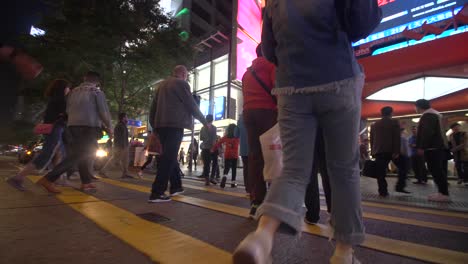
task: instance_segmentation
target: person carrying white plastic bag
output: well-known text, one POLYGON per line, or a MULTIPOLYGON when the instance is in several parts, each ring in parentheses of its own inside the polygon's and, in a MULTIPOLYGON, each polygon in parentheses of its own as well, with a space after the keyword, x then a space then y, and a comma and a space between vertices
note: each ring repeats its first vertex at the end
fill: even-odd
POLYGON ((282 155, 282 145, 280 136, 280 132, 278 122, 276 125, 260 136, 260 140, 264 162, 263 174, 265 182, 270 182, 274 179, 278 178, 281 174, 283 166, 282 155))

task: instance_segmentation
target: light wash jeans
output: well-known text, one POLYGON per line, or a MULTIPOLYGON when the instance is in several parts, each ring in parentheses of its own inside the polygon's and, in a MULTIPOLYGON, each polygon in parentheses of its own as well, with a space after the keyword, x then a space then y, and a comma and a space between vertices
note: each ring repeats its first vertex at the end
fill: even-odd
POLYGON ((336 90, 279 96, 278 104, 279 114, 278 119, 283 147, 283 160, 284 168, 281 176, 274 180, 265 200, 256 216, 267 215, 277 219, 296 233, 300 232, 303 223, 302 206, 304 202, 305 192, 310 179, 314 157, 315 141, 317 128, 322 127, 332 196, 331 200, 331 223, 334 228, 334 238, 341 242, 354 245, 362 243, 364 239, 364 229, 362 221, 359 162, 359 151, 358 138, 361 108, 361 96, 364 80, 363 75, 335 83, 336 90))

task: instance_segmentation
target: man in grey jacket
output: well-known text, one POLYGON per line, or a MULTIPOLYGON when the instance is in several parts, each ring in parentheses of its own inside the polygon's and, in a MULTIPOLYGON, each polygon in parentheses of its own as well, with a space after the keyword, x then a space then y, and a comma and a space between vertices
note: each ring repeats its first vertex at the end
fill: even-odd
POLYGON ((162 202, 166 202, 172 200, 165 194, 169 179, 171 184, 170 189, 171 196, 179 194, 183 192, 181 179, 179 172, 177 156, 183 136, 184 129, 193 129, 192 115, 204 125, 207 125, 207 121, 201 112, 190 91, 190 87, 187 82, 188 72, 185 66, 179 65, 174 68, 172 76, 161 83, 155 93, 150 111, 150 125, 156 131, 159 136, 163 151, 160 160, 157 165, 157 174, 154 182, 152 186, 152 192, 148 201, 153 203, 162 202))
POLYGON ((116 162, 117 161, 120 165, 122 173, 121 178, 134 178, 128 174, 129 156, 129 149, 128 132, 127 123, 128 121, 126 113, 119 113, 119 123, 115 126, 114 131, 114 140, 113 155, 106 163, 100 171, 100 175, 107 178, 106 174, 108 166, 116 162))
POLYGON ((39 180, 38 184, 42 185, 46 190, 52 193, 60 193, 60 191, 51 184, 65 172, 77 164, 82 184, 80 188, 84 191, 93 191, 96 187, 91 184, 91 173, 89 169, 89 163, 95 156, 95 151, 97 147, 97 141, 103 126, 112 138, 111 120, 109 111, 105 96, 99 87, 100 85, 100 74, 90 71, 84 76, 84 82, 70 92, 67 99, 68 131, 70 134, 71 143, 70 150, 65 159, 50 172, 39 180))

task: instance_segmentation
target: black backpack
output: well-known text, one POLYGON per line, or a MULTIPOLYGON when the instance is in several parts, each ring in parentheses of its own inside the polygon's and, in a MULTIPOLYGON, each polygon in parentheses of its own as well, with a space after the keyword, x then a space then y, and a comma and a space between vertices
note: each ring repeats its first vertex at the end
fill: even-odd
POLYGON ((379 24, 382 18, 382 13, 377 0, 335 0, 335 6, 338 18, 340 30, 346 32, 350 41, 355 42, 368 36, 379 24))

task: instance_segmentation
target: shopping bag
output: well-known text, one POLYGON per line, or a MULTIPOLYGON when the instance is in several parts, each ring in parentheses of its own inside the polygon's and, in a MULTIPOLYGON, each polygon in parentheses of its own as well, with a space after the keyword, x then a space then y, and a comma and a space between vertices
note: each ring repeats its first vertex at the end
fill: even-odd
POLYGON ((362 172, 363 176, 369 177, 372 178, 377 178, 377 164, 375 160, 366 160, 364 164, 364 167, 362 172))
POLYGON ((42 135, 47 135, 51 133, 53 129, 53 124, 39 123, 41 124, 38 124, 34 127, 33 132, 34 134, 39 135, 44 134, 42 135))
POLYGON ((280 136, 279 125, 277 124, 260 136, 260 140, 263 158, 264 158, 264 165, 263 174, 265 182, 270 182, 280 176, 282 172, 283 164, 282 155, 283 157, 282 149, 282 145, 280 136))

